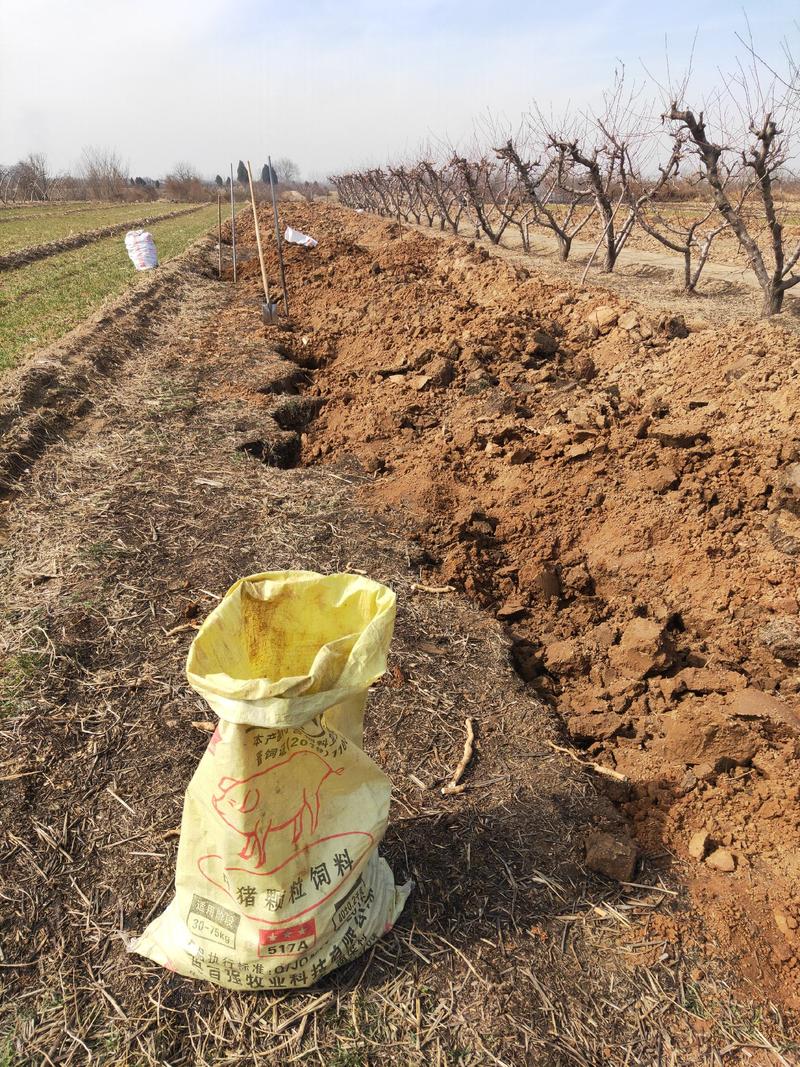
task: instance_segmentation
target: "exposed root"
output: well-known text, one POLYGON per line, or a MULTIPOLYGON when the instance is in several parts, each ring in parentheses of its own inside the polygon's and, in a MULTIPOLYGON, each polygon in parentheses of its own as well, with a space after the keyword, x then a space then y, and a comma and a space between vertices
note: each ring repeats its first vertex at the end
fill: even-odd
POLYGON ((463 755, 449 783, 441 789, 442 796, 461 794, 466 788, 466 784, 459 784, 462 777, 472 757, 474 749, 474 736, 473 721, 470 717, 465 720, 466 735, 463 755))

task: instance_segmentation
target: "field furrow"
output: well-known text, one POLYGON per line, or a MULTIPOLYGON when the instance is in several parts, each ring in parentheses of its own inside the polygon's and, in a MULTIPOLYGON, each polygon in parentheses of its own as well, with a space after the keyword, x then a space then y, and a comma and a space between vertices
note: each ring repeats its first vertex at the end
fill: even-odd
POLYGON ((99 228, 73 232, 65 236, 40 244, 23 246, 0 256, 0 272, 20 268, 30 263, 96 242, 104 238, 130 229, 143 227, 200 210, 200 206, 186 206, 181 209, 150 214, 143 217, 129 218, 99 228))
MULTIPOLYGON (((121 238, 109 237, 89 245, 36 262, 6 275, 0 289, 0 370, 10 366, 26 353, 52 342, 80 323, 106 299, 123 291, 137 277, 121 238)), ((217 219, 217 209, 215 204, 149 226, 158 247, 160 262, 165 263, 183 251, 194 239, 211 228, 217 219)))

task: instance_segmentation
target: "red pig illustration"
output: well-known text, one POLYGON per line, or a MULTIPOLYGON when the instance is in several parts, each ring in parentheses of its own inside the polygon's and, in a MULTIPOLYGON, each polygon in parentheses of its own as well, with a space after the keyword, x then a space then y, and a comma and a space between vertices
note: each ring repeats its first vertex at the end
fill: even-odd
POLYGON ((306 812, 310 819, 310 829, 313 833, 318 826, 320 810, 320 789, 330 774, 342 775, 344 768, 334 769, 319 755, 310 751, 300 751, 244 779, 222 777, 212 798, 213 807, 227 825, 245 838, 245 843, 239 855, 248 861, 256 856, 258 868, 266 863, 266 842, 269 834, 293 826, 292 844, 296 845, 304 829, 306 812))

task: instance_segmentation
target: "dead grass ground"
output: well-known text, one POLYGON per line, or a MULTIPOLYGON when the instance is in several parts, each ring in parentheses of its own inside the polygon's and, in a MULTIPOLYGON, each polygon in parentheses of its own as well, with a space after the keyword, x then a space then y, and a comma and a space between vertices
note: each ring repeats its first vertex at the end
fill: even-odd
MULTIPOLYGON (((259 324, 256 281, 231 289, 214 281, 209 249, 193 253, 172 293, 156 293, 133 333, 115 332, 112 359, 105 334, 114 324, 114 312, 48 353, 50 382, 30 397, 30 369, 12 380, 3 430, 51 434, 28 453, 28 469, 12 463, 2 509, 3 639, 2 879, 0 1048, 5 1064, 263 1064, 381 1065, 790 1063, 792 1044, 778 1009, 731 993, 732 972, 697 940, 682 888, 664 879, 654 854, 636 884, 605 883, 584 871, 582 842, 587 828, 618 825, 619 818, 593 778, 547 745, 561 736, 558 720, 521 682, 510 665, 507 641, 496 621, 462 598, 413 592, 423 561, 404 535, 402 516, 375 518, 353 502, 367 476, 343 456, 334 466, 280 470, 256 461, 239 448, 258 439, 268 452, 283 432, 270 416, 287 373, 272 332, 259 324), (171 889, 183 790, 207 741, 208 711, 184 683, 183 664, 193 626, 241 574, 283 567, 363 570, 398 590, 400 610, 390 672, 370 700, 367 745, 395 782, 385 851, 397 875, 416 879, 412 899, 396 928, 371 953, 310 991, 291 995, 236 994, 190 983, 126 952, 126 943, 163 904, 171 889), (480 745, 459 798, 438 793, 460 757, 466 715, 475 718, 480 745), (40 413, 33 427, 25 403, 40 413)), ((306 364, 301 303, 295 331, 278 336, 285 356, 306 364)))

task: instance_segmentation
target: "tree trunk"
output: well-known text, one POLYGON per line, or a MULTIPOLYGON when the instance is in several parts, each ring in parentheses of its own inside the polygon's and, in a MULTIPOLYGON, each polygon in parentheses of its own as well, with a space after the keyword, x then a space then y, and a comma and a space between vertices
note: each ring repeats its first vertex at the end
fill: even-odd
POLYGON ((784 290, 780 284, 772 281, 770 285, 764 289, 764 296, 762 308, 762 313, 763 317, 769 317, 774 314, 780 313, 783 304, 784 290))
POLYGON ((618 254, 615 232, 614 221, 614 211, 612 210, 610 202, 604 201, 601 205, 602 216, 605 222, 605 228, 603 237, 605 244, 604 264, 603 271, 608 273, 613 272, 618 254))

